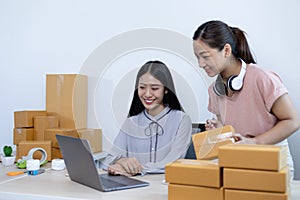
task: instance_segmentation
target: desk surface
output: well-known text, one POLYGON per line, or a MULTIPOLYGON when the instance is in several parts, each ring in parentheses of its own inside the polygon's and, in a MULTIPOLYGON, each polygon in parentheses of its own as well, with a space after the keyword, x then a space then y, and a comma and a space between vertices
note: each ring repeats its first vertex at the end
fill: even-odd
MULTIPOLYGON (((168 190, 167 184, 164 183, 164 174, 156 175, 148 175, 135 178, 149 182, 150 182, 150 186, 146 187, 124 190, 109 192, 102 192, 77 183, 70 180, 66 175, 66 171, 54 171, 49 168, 49 164, 45 165, 46 172, 40 175, 32 176, 25 174, 11 177, 6 175, 6 172, 19 170, 15 166, 7 167, 0 166, 0 199, 20 199, 24 200, 41 199, 45 200, 49 199, 108 199, 112 200, 117 199, 132 200, 136 199, 151 200, 168 200, 168 190)), ((292 196, 291 200, 300 200, 300 181, 293 181, 291 190, 292 196)))

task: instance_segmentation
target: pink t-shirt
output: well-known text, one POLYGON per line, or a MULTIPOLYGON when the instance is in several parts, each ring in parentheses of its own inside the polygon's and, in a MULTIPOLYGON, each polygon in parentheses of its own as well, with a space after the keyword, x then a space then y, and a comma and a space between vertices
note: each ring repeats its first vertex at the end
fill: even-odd
POLYGON ((211 85, 209 88, 209 101, 208 110, 213 113, 220 116, 224 125, 232 125, 235 129, 236 133, 239 133, 243 135, 255 136, 259 135, 272 128, 277 123, 277 119, 274 115, 270 113, 272 107, 275 101, 281 96, 287 92, 287 90, 284 86, 279 76, 273 72, 260 68, 254 64, 247 65, 247 69, 243 84, 242 90, 233 94, 232 97, 224 96, 220 97, 215 94, 211 85))

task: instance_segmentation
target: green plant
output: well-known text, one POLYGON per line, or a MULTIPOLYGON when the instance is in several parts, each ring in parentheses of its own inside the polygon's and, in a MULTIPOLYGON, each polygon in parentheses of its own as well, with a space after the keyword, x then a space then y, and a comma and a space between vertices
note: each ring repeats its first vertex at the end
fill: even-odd
POLYGON ((3 147, 3 150, 5 157, 9 157, 13 155, 12 154, 13 150, 11 146, 7 146, 7 145, 3 147))

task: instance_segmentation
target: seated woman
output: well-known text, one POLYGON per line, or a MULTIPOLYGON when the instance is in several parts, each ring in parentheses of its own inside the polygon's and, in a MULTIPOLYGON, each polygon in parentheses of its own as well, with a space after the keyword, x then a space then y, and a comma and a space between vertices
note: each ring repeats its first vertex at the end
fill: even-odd
POLYGON ((179 101, 176 95, 174 84, 170 71, 165 64, 159 61, 149 61, 142 66, 137 75, 134 94, 128 116, 114 142, 113 148, 109 152, 107 157, 102 163, 102 167, 108 170, 108 173, 115 175, 119 174, 129 176, 149 173, 164 172, 164 166, 168 163, 184 157, 190 143, 192 128, 191 120, 189 116, 185 114, 179 101))

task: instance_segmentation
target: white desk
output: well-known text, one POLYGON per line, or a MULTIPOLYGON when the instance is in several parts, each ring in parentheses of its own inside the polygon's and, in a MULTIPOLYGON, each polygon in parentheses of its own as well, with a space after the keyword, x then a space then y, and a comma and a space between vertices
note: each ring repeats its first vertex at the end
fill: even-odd
MULTIPOLYGON (((141 177, 135 177, 139 179, 149 182, 151 186, 111 192, 102 192, 85 186, 72 181, 67 177, 65 175, 67 171, 54 171, 47 168, 45 173, 34 176, 30 176, 26 174, 11 177, 6 175, 6 172, 19 170, 15 167, 3 167, 0 163, 0 200, 15 199, 29 200, 40 199, 46 200, 59 199, 106 199, 113 200, 117 199, 128 200, 140 199, 147 200, 168 200, 168 193, 167 184, 163 184, 164 175, 148 175, 141 177)), ((300 181, 293 181, 291 190, 292 196, 291 200, 300 200, 300 181)), ((49 168, 49 163, 44 167, 49 168)))

